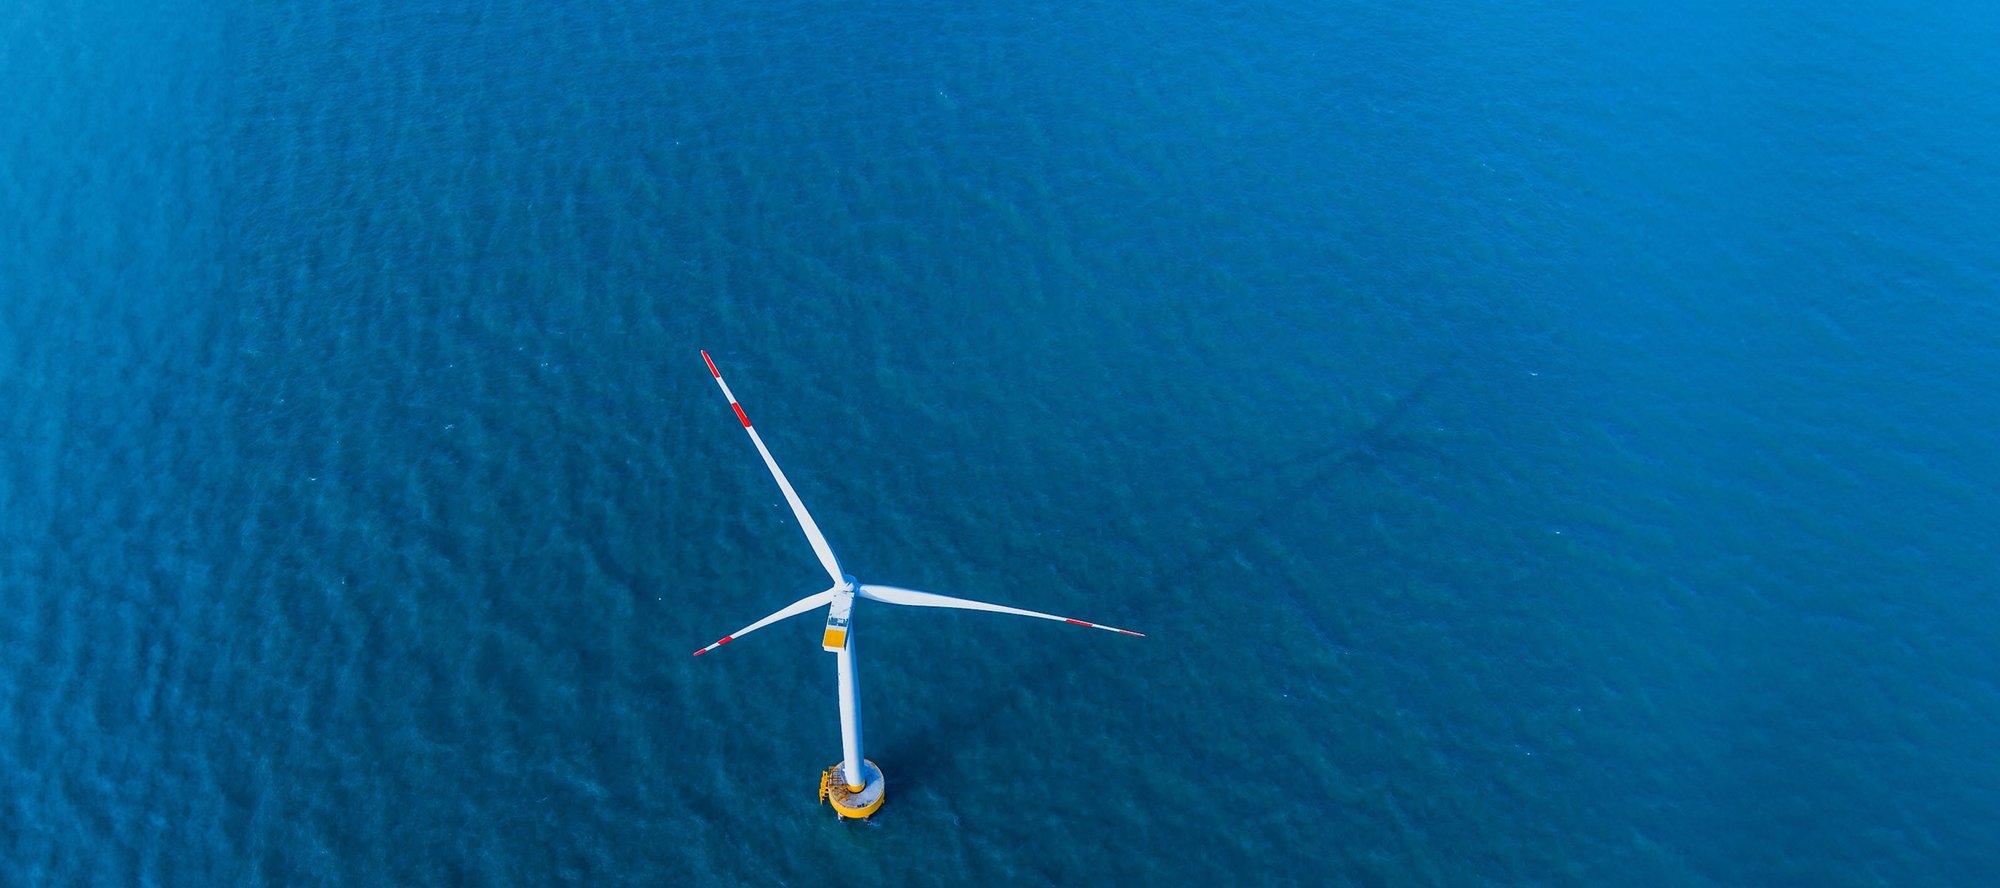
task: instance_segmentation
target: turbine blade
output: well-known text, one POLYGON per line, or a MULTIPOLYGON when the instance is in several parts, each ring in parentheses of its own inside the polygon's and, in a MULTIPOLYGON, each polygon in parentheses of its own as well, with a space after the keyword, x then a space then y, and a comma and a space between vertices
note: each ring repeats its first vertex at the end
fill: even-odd
POLYGON ((834 554, 820 530, 762 440, 706 351, 700 352, 716 381, 781 489, 784 496, 820 561, 836 585, 844 584, 846 580, 834 554))
POLYGON ((737 631, 702 649, 694 652, 693 656, 699 656, 763 627, 832 602, 839 587, 835 587, 806 597, 737 631))
POLYGON ((857 587, 857 593, 864 598, 889 604, 910 606, 950 608, 983 611, 1039 618, 1111 631, 1134 636, 1144 637, 1142 633, 1065 617, 1022 609, 894 587, 864 584, 857 587))

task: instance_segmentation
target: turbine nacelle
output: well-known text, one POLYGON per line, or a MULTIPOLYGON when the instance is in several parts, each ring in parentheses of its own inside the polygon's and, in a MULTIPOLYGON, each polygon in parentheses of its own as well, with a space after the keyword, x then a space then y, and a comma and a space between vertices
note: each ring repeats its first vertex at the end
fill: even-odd
POLYGON ((844 586, 834 588, 823 636, 823 647, 825 651, 837 653, 846 648, 849 642, 850 624, 856 585, 853 577, 848 575, 844 586))

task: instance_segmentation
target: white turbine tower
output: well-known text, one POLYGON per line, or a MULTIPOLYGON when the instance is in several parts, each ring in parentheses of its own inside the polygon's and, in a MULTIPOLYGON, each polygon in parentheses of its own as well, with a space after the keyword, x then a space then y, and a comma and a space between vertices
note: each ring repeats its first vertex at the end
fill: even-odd
POLYGON ((799 600, 694 653, 697 657, 758 629, 825 605, 828 609, 822 649, 835 654, 843 752, 842 762, 829 768, 821 777, 821 793, 842 817, 865 818, 879 809, 884 797, 884 782, 879 767, 864 759, 850 619, 856 597, 894 605, 967 609, 1040 618, 1137 636, 1141 633, 1049 614, 901 588, 858 583, 852 575, 844 573, 824 537, 705 350, 703 359, 776 481, 805 535, 833 582, 832 587, 799 600))

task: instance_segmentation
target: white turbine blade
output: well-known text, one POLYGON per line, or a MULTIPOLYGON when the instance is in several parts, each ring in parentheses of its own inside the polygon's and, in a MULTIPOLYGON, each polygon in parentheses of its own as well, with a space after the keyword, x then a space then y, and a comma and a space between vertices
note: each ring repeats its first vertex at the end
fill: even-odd
POLYGON ((731 634, 700 650, 694 652, 693 656, 699 656, 715 649, 727 643, 773 623, 795 616, 817 607, 831 604, 840 586, 804 598, 731 634))
POLYGON ((894 587, 864 584, 857 587, 858 594, 867 599, 896 605, 950 608, 985 611, 1039 618, 1106 630, 1134 636, 1144 637, 1142 633, 1065 617, 1022 609, 894 587))
POLYGON ((701 353, 705 362, 782 491, 785 498, 823 566, 838 586, 846 582, 835 556, 820 530, 762 440, 707 353, 704 349, 701 353))

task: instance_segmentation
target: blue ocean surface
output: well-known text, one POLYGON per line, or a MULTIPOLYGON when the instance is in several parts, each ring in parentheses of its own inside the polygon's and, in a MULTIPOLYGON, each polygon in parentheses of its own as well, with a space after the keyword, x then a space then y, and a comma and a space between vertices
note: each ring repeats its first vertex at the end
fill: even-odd
POLYGON ((2000 506, 2000 154, 2000 8, 1988 3, 1252 3, 390 2, 142 4, 124 0, 23 0, 0 15, 0 885, 2000 885, 2000 506), (887 774, 888 804, 868 823, 842 823, 814 800, 819 772, 841 756, 833 668, 813 616, 773 626, 698 660, 690 652, 826 584, 806 540, 698 356, 709 349, 848 569, 862 578, 1136 628, 1142 639, 999 615, 860 604, 854 621, 867 754, 887 774))

